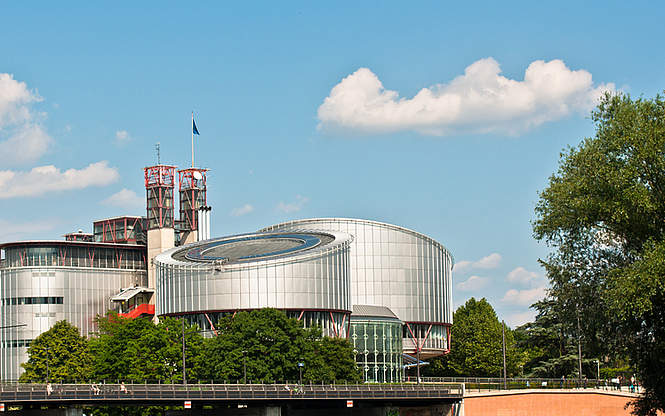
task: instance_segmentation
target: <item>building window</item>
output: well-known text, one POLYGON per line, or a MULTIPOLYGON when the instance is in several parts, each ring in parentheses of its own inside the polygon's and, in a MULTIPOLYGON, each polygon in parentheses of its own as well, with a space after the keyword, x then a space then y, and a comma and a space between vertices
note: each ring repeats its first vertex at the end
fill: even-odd
POLYGON ((10 298, 4 298, 2 301, 4 305, 28 305, 51 304, 63 304, 63 297, 14 297, 10 298))
POLYGON ((10 348, 27 347, 30 345, 33 340, 31 339, 23 339, 19 340, 14 340, 4 341, 1 345, 5 348, 10 348))

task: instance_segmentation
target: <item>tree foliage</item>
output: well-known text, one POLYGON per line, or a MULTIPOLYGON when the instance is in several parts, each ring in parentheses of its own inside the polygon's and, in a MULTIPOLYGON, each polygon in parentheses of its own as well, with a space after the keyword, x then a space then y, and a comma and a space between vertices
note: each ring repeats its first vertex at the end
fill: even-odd
POLYGON ((360 375, 353 358, 352 346, 345 340, 334 340, 321 336, 321 330, 317 328, 304 329, 301 322, 288 318, 284 312, 273 309, 262 309, 249 312, 239 312, 232 317, 226 317, 221 320, 218 327, 219 335, 207 341, 197 363, 197 371, 204 380, 234 381, 243 380, 245 368, 248 382, 272 382, 297 381, 299 377, 298 362, 304 362, 303 379, 309 381, 332 381, 337 380, 360 381, 360 375))
MULTIPOLYGON (((186 376, 188 382, 208 381, 235 382, 243 379, 245 366, 248 382, 296 382, 299 378, 299 362, 303 362, 303 381, 332 382, 337 381, 362 382, 361 373, 355 362, 352 345, 345 339, 324 337, 318 327, 305 329, 299 320, 288 318, 282 310, 263 309, 239 313, 224 318, 219 322, 217 336, 205 339, 197 328, 172 317, 161 317, 157 325, 147 318, 131 319, 124 318, 113 312, 97 319, 98 331, 89 341, 80 336, 77 329, 65 321, 60 322, 36 339, 28 350, 30 358, 24 365, 25 371, 21 378, 22 382, 46 380, 46 346, 49 350, 50 380, 55 381, 93 380, 104 381, 182 383, 182 346, 183 328, 186 348, 186 376)), ((113 409, 106 409, 104 414, 114 413, 113 409)))
MULTIPOLYGON (((123 380, 133 382, 148 382, 182 383, 182 320, 163 316, 156 325, 148 318, 129 319, 121 317, 114 313, 110 313, 105 317, 98 318, 99 331, 90 341, 91 350, 93 357, 93 368, 92 375, 95 380, 123 380)), ((193 359, 187 362, 188 378, 194 379, 193 362, 202 348, 203 338, 196 328, 186 324, 185 331, 186 353, 193 359)))
POLYGON ((84 380, 89 377, 91 368, 91 357, 88 346, 88 340, 80 335, 80 331, 65 320, 58 322, 47 331, 41 334, 32 342, 27 351, 29 358, 27 362, 22 364, 24 371, 19 380, 21 382, 45 382, 47 378, 47 369, 49 382, 71 382, 77 380, 84 380))
MULTIPOLYGON (((517 328, 514 332, 517 346, 524 354, 524 365, 523 369, 524 375, 529 377, 558 378, 562 376, 573 378, 579 378, 579 357, 576 318, 571 322, 564 320, 559 311, 559 303, 551 297, 546 298, 531 306, 538 311, 534 321, 517 328)), ((595 358, 582 358, 583 375, 596 378, 596 367, 595 358)))
MULTIPOLYGON (((498 319, 494 310, 486 299, 477 300, 472 298, 456 310, 453 317, 453 325, 451 329, 452 339, 451 352, 447 356, 433 359, 430 366, 425 368, 424 374, 434 376, 502 377, 503 371, 502 324, 498 319)), ((522 357, 516 348, 512 332, 507 326, 505 333, 506 341, 506 350, 507 372, 509 376, 517 375, 522 357)))
POLYGON ((550 179, 548 187, 541 193, 536 209, 537 217, 533 225, 535 237, 545 241, 555 249, 544 263, 551 282, 551 297, 556 301, 561 323, 570 323, 581 317, 581 332, 585 350, 598 355, 612 356, 627 351, 647 392, 638 402, 636 408, 639 414, 650 415, 665 408, 665 320, 665 266, 663 258, 665 251, 665 102, 659 95, 653 99, 631 99, 627 94, 605 96, 592 115, 597 134, 562 154, 558 170, 550 179))

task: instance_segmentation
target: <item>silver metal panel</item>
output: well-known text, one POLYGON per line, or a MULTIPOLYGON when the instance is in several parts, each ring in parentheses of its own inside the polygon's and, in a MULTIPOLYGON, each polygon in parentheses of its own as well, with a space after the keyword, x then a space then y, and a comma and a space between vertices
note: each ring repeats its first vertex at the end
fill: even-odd
POLYGON ((389 307, 401 320, 411 322, 428 322, 452 324, 452 272, 453 260, 449 251, 438 242, 422 234, 400 227, 388 224, 365 220, 338 218, 322 218, 298 220, 276 225, 260 230, 264 232, 310 230, 339 231, 353 235, 350 254, 351 292, 351 304, 363 304, 389 307))
POLYGON ((12 328, 0 330, 0 379, 5 380, 16 380, 23 371, 19 364, 27 360, 27 344, 60 320, 67 320, 81 330, 82 335, 87 336, 96 330, 95 317, 103 314, 114 308, 110 298, 124 287, 148 284, 146 271, 134 270, 46 266, 0 268, 0 326, 26 324, 26 327, 12 328), (62 304, 7 304, 6 299, 22 297, 55 297, 62 298, 62 304))
POLYGON ((210 243, 210 241, 170 250, 156 257, 157 288, 156 311, 157 315, 192 313, 210 311, 223 311, 271 307, 279 309, 342 311, 351 311, 348 265, 349 261, 349 245, 352 239, 349 235, 332 231, 326 243, 297 253, 246 262, 232 262, 228 263, 191 261, 177 254, 184 250, 210 243))

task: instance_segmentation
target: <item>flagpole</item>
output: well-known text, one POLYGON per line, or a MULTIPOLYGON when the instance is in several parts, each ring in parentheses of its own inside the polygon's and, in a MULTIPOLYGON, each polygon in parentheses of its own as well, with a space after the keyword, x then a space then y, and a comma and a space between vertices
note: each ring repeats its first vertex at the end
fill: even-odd
POLYGON ((192 168, 194 168, 194 149, 193 138, 194 132, 193 134, 194 123, 194 119, 193 112, 192 110, 192 115, 191 132, 191 141, 192 159, 192 168))

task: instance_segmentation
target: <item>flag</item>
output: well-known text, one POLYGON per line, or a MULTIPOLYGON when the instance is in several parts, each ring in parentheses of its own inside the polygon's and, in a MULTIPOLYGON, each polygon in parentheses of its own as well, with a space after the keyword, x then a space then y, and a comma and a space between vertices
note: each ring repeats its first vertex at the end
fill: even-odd
POLYGON ((193 134, 200 135, 200 134, 195 123, 194 119, 192 117, 192 124, 193 130, 193 134))

